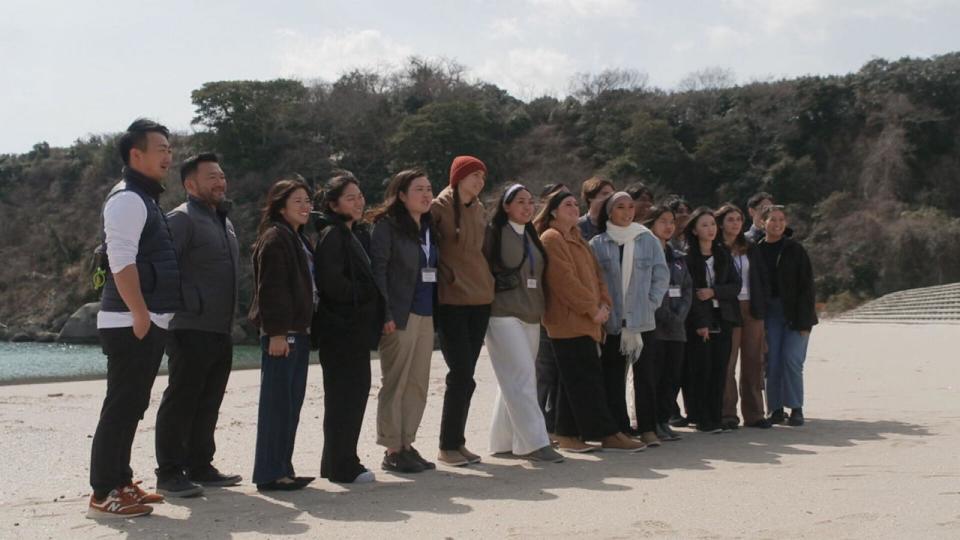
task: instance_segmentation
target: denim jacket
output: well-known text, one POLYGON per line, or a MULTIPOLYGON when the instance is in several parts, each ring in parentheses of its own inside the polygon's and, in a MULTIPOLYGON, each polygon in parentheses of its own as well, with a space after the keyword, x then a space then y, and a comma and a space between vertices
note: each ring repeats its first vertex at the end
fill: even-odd
POLYGON ((598 260, 613 303, 610 316, 604 328, 608 334, 619 335, 622 327, 634 332, 647 332, 655 329, 655 311, 661 304, 669 286, 670 274, 660 242, 650 231, 646 229, 634 239, 633 268, 625 302, 622 288, 620 248, 606 232, 599 234, 589 242, 598 260))

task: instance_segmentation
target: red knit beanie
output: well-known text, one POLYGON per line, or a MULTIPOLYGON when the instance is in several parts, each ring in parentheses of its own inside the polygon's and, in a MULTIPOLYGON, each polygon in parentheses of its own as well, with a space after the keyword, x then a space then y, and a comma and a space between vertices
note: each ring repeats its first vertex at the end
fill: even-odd
POLYGON ((476 157, 463 155, 464 156, 457 156, 453 161, 450 168, 449 178, 449 182, 452 187, 456 187, 460 180, 477 171, 483 170, 486 174, 487 169, 484 163, 476 157))

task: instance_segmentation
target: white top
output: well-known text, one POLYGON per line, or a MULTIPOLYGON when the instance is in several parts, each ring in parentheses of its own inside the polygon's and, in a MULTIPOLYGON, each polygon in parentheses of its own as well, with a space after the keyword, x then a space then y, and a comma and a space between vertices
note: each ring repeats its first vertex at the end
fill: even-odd
MULTIPOLYGON (((139 195, 130 191, 124 191, 116 194, 108 200, 104 208, 104 225, 108 259, 111 273, 115 275, 128 266, 135 264, 139 246, 139 240, 147 218, 147 209, 139 195)), ((100 310, 97 317, 97 328, 120 328, 133 326, 133 318, 131 312, 109 312, 100 310)), ((174 313, 158 314, 150 311, 149 315, 152 322, 162 329, 167 329, 174 313)))
POLYGON ((734 264, 741 279, 742 285, 741 289, 738 295, 738 300, 742 301, 746 301, 750 299, 749 286, 749 271, 750 265, 748 256, 745 253, 740 255, 734 255, 734 264))

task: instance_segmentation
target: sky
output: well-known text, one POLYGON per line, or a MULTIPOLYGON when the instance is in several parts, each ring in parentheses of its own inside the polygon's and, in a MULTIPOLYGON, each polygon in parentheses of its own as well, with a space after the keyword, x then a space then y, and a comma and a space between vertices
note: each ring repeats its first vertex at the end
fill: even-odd
POLYGON ((410 56, 452 59, 467 67, 470 78, 495 83, 523 100, 543 95, 565 96, 573 75, 623 67, 646 73, 651 85, 671 90, 690 72, 707 68, 731 69, 739 83, 787 77, 850 73, 874 58, 928 57, 960 50, 960 3, 955 0, 565 0, 355 1, 259 0, 153 1, 3 0, 0 4, 0 153, 26 152, 40 140, 62 147, 91 134, 120 132, 137 116, 151 117, 178 131, 189 132, 194 111, 189 94, 206 82, 222 80, 266 80, 281 77, 332 81, 351 68, 400 66, 410 56))

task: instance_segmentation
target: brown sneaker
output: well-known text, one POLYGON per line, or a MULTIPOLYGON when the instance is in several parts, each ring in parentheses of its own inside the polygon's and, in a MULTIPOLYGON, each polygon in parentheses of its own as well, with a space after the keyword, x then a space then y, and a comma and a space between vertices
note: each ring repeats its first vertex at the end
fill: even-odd
POLYGON ((440 450, 437 457, 438 461, 446 465, 454 467, 460 467, 468 465, 471 462, 458 451, 454 450, 440 450))
POLYGON ((622 433, 617 434, 602 438, 602 448, 606 451, 633 453, 642 451, 646 448, 646 444, 641 441, 637 441, 628 437, 622 433))
POLYGON ((467 450, 465 446, 461 446, 458 451, 463 457, 467 459, 470 464, 475 464, 481 462, 481 456, 478 455, 467 450))
POLYGON ((153 511, 153 507, 138 502, 133 493, 122 487, 111 491, 102 501, 98 501, 91 495, 87 513, 87 517, 91 519, 124 519, 148 515, 153 511))
POLYGON ((165 499, 163 495, 156 493, 147 492, 140 487, 141 481, 136 481, 123 488, 123 492, 128 492, 133 494, 138 502, 142 504, 160 504, 164 503, 165 499))
POLYGON ((661 443, 659 439, 653 431, 649 431, 641 433, 640 441, 644 443, 647 447, 657 447, 661 445, 661 443))
POLYGON ((586 443, 576 437, 560 436, 556 436, 559 449, 567 452, 578 453, 589 453, 600 449, 600 447, 586 443))

